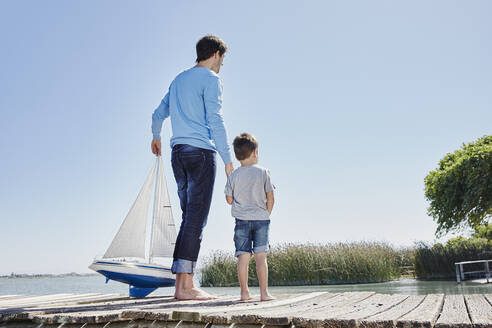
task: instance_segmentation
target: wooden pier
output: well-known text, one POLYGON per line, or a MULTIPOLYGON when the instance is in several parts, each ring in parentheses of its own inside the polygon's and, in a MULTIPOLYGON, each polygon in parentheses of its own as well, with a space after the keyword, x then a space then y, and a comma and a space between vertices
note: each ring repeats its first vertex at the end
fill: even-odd
POLYGON ((372 292, 353 292, 337 293, 316 292, 305 294, 278 295, 277 301, 260 302, 256 299, 245 302, 239 301, 237 296, 221 296, 217 299, 209 301, 177 301, 171 296, 153 296, 142 299, 137 299, 115 294, 61 294, 41 296, 28 296, 8 295, 0 296, 0 328, 33 327, 75 327, 80 328, 103 327, 108 328, 125 327, 129 328, 158 327, 180 328, 191 327, 297 327, 382 328, 407 328, 414 327, 437 328, 492 327, 492 294, 452 295, 435 294, 423 295, 379 294, 372 292))

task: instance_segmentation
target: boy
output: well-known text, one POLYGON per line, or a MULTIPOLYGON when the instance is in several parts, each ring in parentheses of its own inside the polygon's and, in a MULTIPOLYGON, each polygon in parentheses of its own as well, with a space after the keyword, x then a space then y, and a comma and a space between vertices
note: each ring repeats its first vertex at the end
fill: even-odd
POLYGON ((266 253, 269 249, 269 232, 270 216, 274 203, 274 187, 271 182, 269 171, 258 165, 258 143, 253 135, 246 133, 242 133, 234 139, 233 145, 236 158, 240 161, 241 166, 232 172, 228 178, 225 190, 227 204, 232 205, 231 213, 236 220, 234 234, 235 254, 238 259, 238 277, 241 289, 241 300, 245 301, 251 299, 248 287, 248 269, 250 257, 254 253, 256 264, 256 268, 260 289, 260 301, 266 301, 275 299, 268 291, 268 269, 266 257, 266 253))

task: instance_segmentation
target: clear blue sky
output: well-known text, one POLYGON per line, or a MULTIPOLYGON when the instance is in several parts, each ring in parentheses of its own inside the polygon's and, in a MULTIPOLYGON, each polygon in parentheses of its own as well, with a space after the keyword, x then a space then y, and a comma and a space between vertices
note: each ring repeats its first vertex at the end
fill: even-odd
MULTIPOLYGON (((196 41, 207 32, 220 35, 230 48, 220 73, 224 87, 224 114, 230 138, 243 131, 251 132, 260 140, 260 164, 270 169, 276 188, 276 203, 272 217, 271 242, 329 242, 371 240, 386 241, 396 245, 410 245, 419 240, 433 241, 436 224, 426 214, 423 179, 445 154, 492 131, 492 26, 490 1, 324 1, 313 2, 285 1, 12 1, 0 1, 0 151, 0 274, 44 272, 85 272, 93 257, 104 253, 137 194, 154 160, 150 152, 151 115, 176 74, 194 65, 196 41)), ((223 198, 224 172, 220 161, 212 207, 200 254, 207 255, 214 249, 232 250, 233 219, 223 198)), ((169 162, 169 121, 164 126, 166 174, 178 224, 180 216, 176 189, 169 162)))

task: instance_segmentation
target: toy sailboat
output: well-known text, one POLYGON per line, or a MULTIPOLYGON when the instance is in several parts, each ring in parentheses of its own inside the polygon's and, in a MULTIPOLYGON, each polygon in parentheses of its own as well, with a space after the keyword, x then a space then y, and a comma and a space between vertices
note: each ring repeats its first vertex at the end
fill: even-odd
POLYGON ((129 284, 129 294, 133 297, 145 297, 157 288, 175 285, 175 277, 171 272, 170 265, 157 264, 156 258, 172 258, 176 236, 176 229, 173 218, 165 175, 163 173, 162 157, 158 156, 138 196, 109 247, 103 257, 94 261, 89 268, 105 276, 107 281, 113 280, 129 284), (146 256, 146 232, 148 212, 152 191, 152 183, 154 183, 154 193, 153 216, 150 235, 150 248, 146 256))

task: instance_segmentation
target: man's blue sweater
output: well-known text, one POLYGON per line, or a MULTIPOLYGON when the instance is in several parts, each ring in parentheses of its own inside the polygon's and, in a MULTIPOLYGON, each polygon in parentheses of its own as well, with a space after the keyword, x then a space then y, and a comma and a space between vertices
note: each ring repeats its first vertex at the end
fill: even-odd
POLYGON ((222 104, 222 87, 221 82, 217 74, 205 67, 194 67, 180 73, 172 82, 168 91, 152 115, 152 133, 154 139, 159 139, 163 122, 169 115, 171 119, 172 129, 173 134, 170 141, 172 147, 177 144, 186 144, 197 147, 218 151, 224 163, 231 163, 231 155, 221 110, 222 104))

